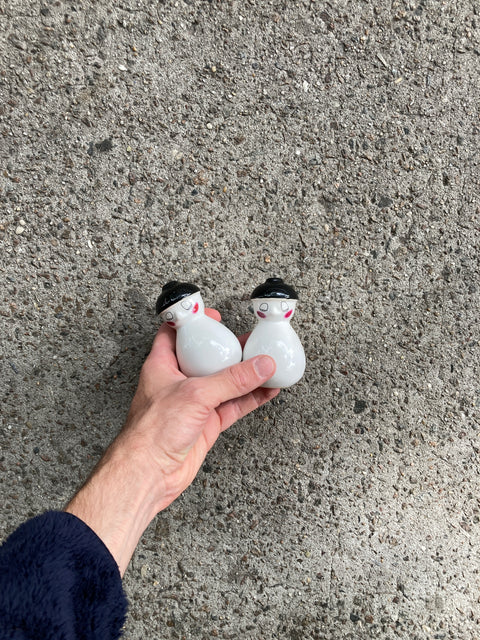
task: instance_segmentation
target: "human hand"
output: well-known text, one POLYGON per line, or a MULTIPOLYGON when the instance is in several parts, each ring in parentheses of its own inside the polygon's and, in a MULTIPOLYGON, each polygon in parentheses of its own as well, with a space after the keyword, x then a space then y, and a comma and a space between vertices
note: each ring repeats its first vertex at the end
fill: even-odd
MULTIPOLYGON (((176 331, 163 323, 156 336, 151 351, 141 370, 138 387, 130 408, 125 427, 117 440, 128 442, 129 449, 138 455, 138 463, 157 480, 157 512, 169 505, 194 479, 207 453, 221 433, 239 419, 277 395, 280 389, 267 389, 259 386, 274 374, 275 366, 273 359, 267 356, 254 358, 228 368, 216 374, 199 378, 188 378, 180 372, 175 354, 176 331)), ((205 309, 206 314, 215 320, 220 321, 220 314, 212 309, 205 309)), ((239 338, 243 348, 247 334, 239 338)))
MULTIPOLYGON (((175 331, 165 324, 157 332, 151 351, 142 368, 138 385, 124 428, 110 446, 85 484, 67 505, 66 510, 80 518, 98 534, 114 557, 123 575, 142 533, 156 514, 170 504, 194 479, 208 451, 221 433, 237 420, 277 395, 280 389, 267 389, 260 386, 274 374, 275 362, 268 356, 259 356, 233 366, 213 375, 200 378, 187 378, 179 371, 175 353, 175 331)), ((205 313, 216 320, 220 320, 220 313, 206 308, 205 313)), ((248 336, 239 338, 243 346, 248 336)))

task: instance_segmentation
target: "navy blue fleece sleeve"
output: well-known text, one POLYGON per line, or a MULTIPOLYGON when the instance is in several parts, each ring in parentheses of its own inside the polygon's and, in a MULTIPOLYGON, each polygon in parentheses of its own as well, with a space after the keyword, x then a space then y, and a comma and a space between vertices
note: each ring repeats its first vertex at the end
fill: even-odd
POLYGON ((6 541, 0 549, 0 640, 27 640, 38 638, 45 640, 112 640, 119 637, 125 620, 127 604, 118 567, 114 559, 100 538, 82 521, 72 514, 61 512, 48 512, 21 525, 6 541))

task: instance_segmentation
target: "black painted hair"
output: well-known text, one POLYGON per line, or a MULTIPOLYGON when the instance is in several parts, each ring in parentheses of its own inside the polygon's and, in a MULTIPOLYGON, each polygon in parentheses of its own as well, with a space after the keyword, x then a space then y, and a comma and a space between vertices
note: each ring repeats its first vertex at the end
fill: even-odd
POLYGON ((262 284, 256 287, 252 293, 251 299, 258 298, 296 299, 298 299, 298 295, 292 287, 284 283, 283 279, 275 277, 269 278, 262 284))
POLYGON ((169 281, 162 288, 162 292, 158 298, 156 304, 156 313, 159 314, 169 307, 178 302, 182 299, 195 293, 201 290, 195 285, 191 283, 183 283, 176 281, 169 281))

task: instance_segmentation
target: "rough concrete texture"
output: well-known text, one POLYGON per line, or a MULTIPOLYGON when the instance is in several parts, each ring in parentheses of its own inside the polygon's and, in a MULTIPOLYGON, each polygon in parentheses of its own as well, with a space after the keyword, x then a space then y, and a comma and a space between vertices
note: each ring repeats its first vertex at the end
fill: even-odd
POLYGON ((247 297, 267 276, 280 275, 297 288, 302 300, 293 323, 306 348, 308 366, 303 380, 222 436, 190 489, 151 524, 141 541, 124 581, 131 605, 126 638, 440 639, 480 637, 479 434, 479 116, 480 10, 477 2, 340 0, 336 2, 147 0, 62 1, 4 0, 0 5, 1 282, 1 534, 3 538, 27 517, 65 504, 122 425, 141 365, 157 326, 153 308, 162 284, 171 278, 194 281, 237 334, 252 328, 247 297))

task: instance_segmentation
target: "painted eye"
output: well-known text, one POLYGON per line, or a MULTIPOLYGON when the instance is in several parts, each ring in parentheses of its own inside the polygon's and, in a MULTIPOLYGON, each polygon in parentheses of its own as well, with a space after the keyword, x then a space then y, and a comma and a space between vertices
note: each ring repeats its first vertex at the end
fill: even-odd
POLYGON ((289 310, 289 304, 284 301, 282 301, 281 304, 281 308, 284 312, 289 310))
POLYGON ((165 320, 170 321, 172 321, 174 318, 174 314, 171 312, 167 312, 165 315, 165 320))
POLYGON ((181 302, 181 305, 183 309, 187 310, 191 309, 192 305, 192 302, 188 300, 185 300, 181 302))
POLYGON ((267 311, 269 307, 268 303, 261 303, 259 307, 259 310, 263 311, 263 312, 267 311))

